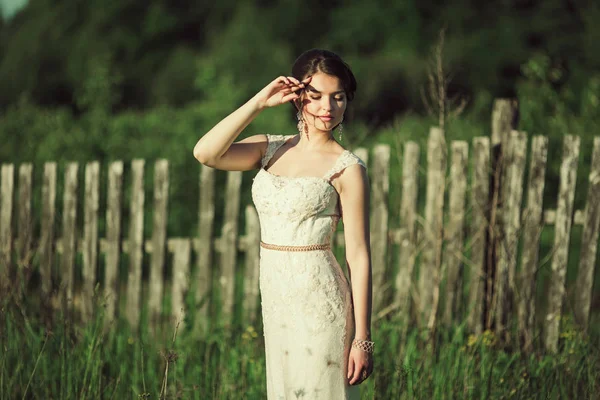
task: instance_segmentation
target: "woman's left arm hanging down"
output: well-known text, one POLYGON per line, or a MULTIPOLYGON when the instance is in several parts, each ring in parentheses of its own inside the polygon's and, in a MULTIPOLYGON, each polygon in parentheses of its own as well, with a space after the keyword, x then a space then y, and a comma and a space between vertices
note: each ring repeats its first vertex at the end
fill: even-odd
MULTIPOLYGON (((351 283, 355 322, 355 332, 354 339, 371 340, 372 285, 369 224, 369 183, 366 170, 359 165, 353 165, 346 168, 340 179, 340 195, 343 218, 345 242, 346 261, 348 264, 351 283)), ((362 382, 371 372, 373 368, 373 360, 372 355, 352 346, 348 362, 348 382, 352 385, 362 382)))

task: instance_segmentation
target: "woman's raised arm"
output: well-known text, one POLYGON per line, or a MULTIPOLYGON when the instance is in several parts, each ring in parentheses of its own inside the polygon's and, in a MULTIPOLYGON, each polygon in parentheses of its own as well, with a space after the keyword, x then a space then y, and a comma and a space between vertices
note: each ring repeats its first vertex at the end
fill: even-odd
POLYGON ((234 141, 239 135, 263 109, 285 103, 295 99, 299 96, 296 92, 304 87, 311 79, 307 78, 303 83, 292 77, 280 76, 264 88, 251 99, 221 121, 199 139, 193 150, 194 157, 201 163, 210 167, 225 170, 235 170, 244 171, 259 168, 261 159, 266 149, 266 135, 262 134, 254 135, 234 143, 234 141))

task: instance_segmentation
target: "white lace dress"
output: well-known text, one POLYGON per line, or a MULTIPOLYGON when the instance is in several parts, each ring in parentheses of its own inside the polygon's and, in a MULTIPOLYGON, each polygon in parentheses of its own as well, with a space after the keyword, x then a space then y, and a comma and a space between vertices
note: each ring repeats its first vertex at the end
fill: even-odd
MULTIPOLYGON (((349 386, 346 379, 349 351, 355 328, 350 285, 331 249, 296 251, 269 248, 260 246, 260 286, 266 355, 267 390, 269 400, 309 399, 336 400, 360 398, 359 386, 349 386)), ((344 150, 325 177, 287 177, 274 175, 264 168, 278 148, 295 135, 268 135, 268 147, 252 186, 252 197, 260 219, 261 241, 271 245, 296 246, 331 243, 333 234, 340 218, 338 193, 329 181, 333 175, 356 163, 366 167, 361 159, 348 150, 344 150)))

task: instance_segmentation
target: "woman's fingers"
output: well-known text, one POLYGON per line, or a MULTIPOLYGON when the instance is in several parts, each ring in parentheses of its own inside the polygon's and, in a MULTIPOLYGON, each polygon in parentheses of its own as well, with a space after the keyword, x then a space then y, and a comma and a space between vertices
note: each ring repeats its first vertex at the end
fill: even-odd
POLYGON ((352 357, 349 358, 348 367, 348 372, 347 377, 349 380, 352 376, 354 372, 354 361, 352 357))
MULTIPOLYGON (((290 95, 290 94, 294 94, 299 96, 303 87, 297 86, 290 86, 288 87, 284 87, 279 90, 280 94, 284 97, 290 95)), ((284 102, 283 98, 281 102, 284 102)))
POLYGON ((358 366, 355 367, 354 372, 352 379, 351 384, 353 384, 361 380, 361 376, 363 369, 362 367, 358 366))
POLYGON ((278 85, 279 86, 283 86, 285 85, 294 87, 298 87, 300 88, 305 86, 312 78, 311 76, 308 77, 301 81, 296 78, 292 76, 287 77, 285 76, 278 76, 273 82, 273 83, 278 85))
POLYGON ((273 80, 269 86, 265 90, 265 96, 272 100, 268 103, 272 106, 278 104, 282 104, 299 98, 301 91, 306 87, 306 82, 310 81, 310 77, 302 81, 292 76, 287 77, 282 75, 273 80))
POLYGON ((287 81, 286 84, 289 86, 293 88, 293 90, 298 90, 299 88, 303 88, 306 84, 306 82, 311 81, 309 77, 308 80, 302 81, 302 82, 296 78, 292 76, 288 77, 286 77, 287 81))
POLYGON ((285 103, 289 101, 293 100, 299 97, 299 95, 295 93, 290 93, 290 94, 283 96, 281 100, 281 103, 285 103))
POLYGON ((296 91, 305 87, 305 85, 301 84, 291 84, 284 87, 292 91, 296 91))
POLYGON ((292 81, 292 80, 285 77, 278 77, 273 83, 273 87, 274 87, 280 90, 285 89, 289 89, 293 91, 304 88, 305 84, 301 82, 294 78, 295 81, 292 81))

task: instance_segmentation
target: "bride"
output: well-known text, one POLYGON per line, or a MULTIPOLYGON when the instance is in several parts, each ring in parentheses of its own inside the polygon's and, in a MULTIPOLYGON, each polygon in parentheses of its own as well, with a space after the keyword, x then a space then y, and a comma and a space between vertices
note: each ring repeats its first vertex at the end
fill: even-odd
POLYGON ((223 170, 260 170, 253 181, 252 196, 261 222, 260 284, 265 342, 268 399, 302 398, 341 399, 359 398, 359 386, 373 371, 373 343, 371 339, 371 318, 372 286, 369 238, 369 184, 365 162, 335 141, 334 130, 342 137, 342 123, 347 105, 354 97, 356 81, 348 65, 336 54, 326 50, 314 49, 301 54, 292 66, 292 76, 279 76, 247 102, 221 121, 199 139, 194 149, 194 157, 204 165, 223 170), (290 102, 297 108, 298 133, 294 135, 257 134, 236 142, 236 138, 262 110, 290 102), (331 241, 337 222, 343 218, 345 245, 345 259, 348 264, 349 282, 331 251, 331 241))

